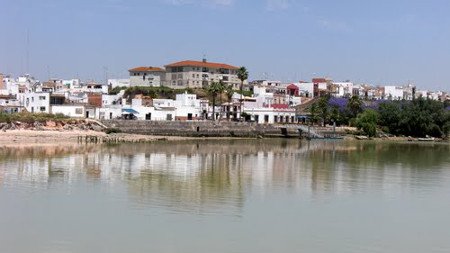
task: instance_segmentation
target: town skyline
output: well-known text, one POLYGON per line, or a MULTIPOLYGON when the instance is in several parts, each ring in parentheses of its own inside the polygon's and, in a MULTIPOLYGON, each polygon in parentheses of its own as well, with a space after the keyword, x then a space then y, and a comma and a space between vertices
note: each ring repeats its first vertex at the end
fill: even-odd
POLYGON ((223 62, 239 66, 246 66, 250 73, 250 80, 269 79, 291 82, 310 80, 315 77, 328 77, 338 81, 349 80, 356 83, 367 83, 375 85, 402 85, 410 83, 423 88, 433 90, 448 90, 450 77, 446 68, 450 63, 450 51, 448 47, 450 19, 444 15, 450 4, 445 1, 435 1, 425 4, 420 1, 378 1, 374 3, 359 3, 355 1, 346 1, 339 3, 316 3, 312 1, 274 1, 246 2, 235 0, 186 0, 126 1, 116 0, 64 2, 51 0, 39 1, 7 1, 3 4, 7 10, 0 17, 0 27, 6 36, 0 43, 0 72, 17 76, 28 73, 43 81, 49 78, 72 78, 104 80, 106 75, 110 78, 127 78, 129 68, 140 66, 162 66, 178 60, 200 60, 205 57, 212 62, 223 62))

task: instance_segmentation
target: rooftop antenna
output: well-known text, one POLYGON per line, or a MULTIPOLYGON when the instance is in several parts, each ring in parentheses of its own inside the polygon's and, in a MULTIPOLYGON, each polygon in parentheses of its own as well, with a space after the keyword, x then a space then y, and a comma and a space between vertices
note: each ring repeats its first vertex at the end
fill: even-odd
POLYGON ((202 61, 205 62, 207 61, 206 54, 203 54, 203 56, 202 61))
POLYGON ((29 74, 29 31, 27 28, 26 39, 26 74, 29 74))

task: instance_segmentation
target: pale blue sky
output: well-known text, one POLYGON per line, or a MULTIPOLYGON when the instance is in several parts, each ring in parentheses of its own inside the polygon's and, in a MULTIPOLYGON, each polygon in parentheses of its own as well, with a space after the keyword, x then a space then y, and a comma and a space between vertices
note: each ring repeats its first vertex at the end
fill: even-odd
POLYGON ((103 80, 105 66, 110 77, 127 77, 127 68, 143 65, 162 66, 174 61, 189 59, 200 60, 205 53, 209 61, 221 62, 248 67, 251 79, 267 77, 284 81, 308 80, 314 76, 324 76, 339 80, 348 80, 378 84, 394 84, 412 82, 423 88, 450 90, 450 0, 327 0, 146 0, 0 0, 1 11, 0 18, 0 72, 17 75, 26 72, 27 30, 29 34, 29 72, 41 79, 47 79, 49 71, 51 77, 66 78, 76 77, 103 80))

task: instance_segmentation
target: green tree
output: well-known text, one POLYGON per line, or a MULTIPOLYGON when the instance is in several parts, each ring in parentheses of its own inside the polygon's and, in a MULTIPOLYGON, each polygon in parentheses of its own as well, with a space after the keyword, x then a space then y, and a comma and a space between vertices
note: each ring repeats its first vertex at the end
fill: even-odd
POLYGON ((318 103, 313 103, 309 109, 310 115, 310 121, 312 125, 318 121, 319 119, 319 110, 317 104, 318 103))
MULTIPOLYGON (((234 93, 233 86, 231 85, 226 85, 225 88, 225 92, 229 103, 231 103, 233 94, 234 93)), ((230 113, 231 112, 227 111, 227 115, 226 116, 229 121, 230 118, 230 113)))
POLYGON ((376 134, 377 125, 378 117, 378 113, 371 109, 366 110, 357 116, 356 120, 356 124, 357 128, 363 131, 365 135, 367 135, 370 137, 374 137, 376 134))
POLYGON ((233 87, 232 85, 226 85, 225 88, 225 92, 229 103, 230 101, 231 103, 232 97, 234 92, 233 87))
POLYGON ((352 118, 356 118, 358 114, 362 112, 363 110, 363 102, 359 97, 354 95, 349 100, 347 106, 347 108, 350 113, 350 119, 352 118))
POLYGON ((328 95, 326 95, 321 97, 317 103, 317 108, 319 115, 322 120, 322 125, 325 126, 329 119, 330 113, 330 108, 329 104, 330 96, 328 95))
POLYGON ((240 117, 243 117, 241 116, 242 112, 242 101, 243 87, 244 81, 248 79, 249 74, 247 70, 244 66, 243 66, 238 69, 237 74, 238 77, 241 82, 240 87, 240 92, 241 96, 240 103, 240 117))

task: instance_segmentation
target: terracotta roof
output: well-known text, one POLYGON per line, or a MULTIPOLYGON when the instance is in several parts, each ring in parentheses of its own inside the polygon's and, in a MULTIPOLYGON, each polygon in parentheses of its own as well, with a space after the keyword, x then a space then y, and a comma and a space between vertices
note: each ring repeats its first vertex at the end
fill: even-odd
POLYGON ((239 67, 234 66, 226 64, 220 63, 206 62, 202 61, 198 61, 186 60, 187 61, 183 61, 172 63, 168 65, 165 66, 168 67, 181 67, 190 66, 199 67, 214 68, 221 69, 219 68, 226 69, 239 69, 239 67))
POLYGON ((314 83, 326 83, 327 81, 327 79, 323 78, 313 78, 312 81, 314 83))
POLYGON ((163 68, 148 66, 150 67, 140 66, 142 67, 138 67, 130 69, 129 68, 129 72, 163 72, 166 70, 162 69, 163 68))

